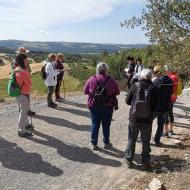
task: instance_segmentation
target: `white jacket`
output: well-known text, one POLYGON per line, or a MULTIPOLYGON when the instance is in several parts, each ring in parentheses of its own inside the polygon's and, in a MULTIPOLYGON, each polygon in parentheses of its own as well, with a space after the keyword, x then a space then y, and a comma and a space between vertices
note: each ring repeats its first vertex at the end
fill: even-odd
POLYGON ((47 76, 46 80, 45 81, 45 85, 48 86, 56 86, 57 84, 57 76, 60 72, 60 71, 55 69, 54 67, 54 63, 50 62, 46 62, 43 64, 46 64, 46 68, 45 69, 47 76))

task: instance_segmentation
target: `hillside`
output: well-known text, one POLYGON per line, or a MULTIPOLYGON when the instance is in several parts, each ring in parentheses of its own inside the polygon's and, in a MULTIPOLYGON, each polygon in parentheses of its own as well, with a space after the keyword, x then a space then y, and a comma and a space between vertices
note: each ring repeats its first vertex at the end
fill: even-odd
POLYGON ((87 43, 67 42, 31 42, 27 41, 11 40, 0 40, 0 48, 7 48, 15 51, 19 46, 23 46, 33 51, 55 52, 64 52, 70 54, 92 54, 101 53, 104 51, 108 51, 106 52, 113 53, 124 49, 135 48, 142 48, 148 46, 145 44, 131 44, 127 45, 119 44, 103 44, 87 43))

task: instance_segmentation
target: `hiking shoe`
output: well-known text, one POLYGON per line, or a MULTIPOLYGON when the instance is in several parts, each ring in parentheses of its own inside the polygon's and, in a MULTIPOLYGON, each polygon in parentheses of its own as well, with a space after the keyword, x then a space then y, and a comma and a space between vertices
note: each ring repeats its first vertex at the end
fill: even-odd
POLYGON ((128 160, 125 158, 124 157, 124 161, 129 169, 131 169, 133 166, 133 162, 128 160))
POLYGON ((18 136, 24 138, 31 137, 32 135, 32 133, 28 131, 23 132, 25 131, 19 131, 18 134, 18 136))
POLYGON ((58 102, 63 102, 64 100, 64 98, 63 97, 59 97, 58 99, 57 97, 55 101, 58 102))
POLYGON ((26 127, 27 130, 34 130, 34 126, 33 126, 30 124, 29 123, 26 127))
POLYGON ((48 107, 52 108, 56 108, 57 106, 57 104, 53 103, 52 104, 48 104, 48 107))
POLYGON ((145 171, 150 171, 152 168, 152 166, 150 162, 146 163, 142 163, 142 170, 145 171))
POLYGON ((28 116, 33 116, 37 114, 33 111, 29 110, 28 112, 28 116))
POLYGON ((92 150, 97 151, 98 150, 98 146, 96 145, 92 145, 91 148, 92 150))
POLYGON ((110 143, 109 143, 104 145, 104 149, 109 149, 114 146, 110 143))
POLYGON ((155 142, 155 146, 158 147, 162 147, 164 144, 160 142, 155 142))

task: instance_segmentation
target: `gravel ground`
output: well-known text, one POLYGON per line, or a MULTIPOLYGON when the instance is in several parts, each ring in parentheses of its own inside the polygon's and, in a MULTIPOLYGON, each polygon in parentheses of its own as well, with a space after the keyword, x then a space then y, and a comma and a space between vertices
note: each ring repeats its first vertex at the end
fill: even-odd
MULTIPOLYGON (((95 190, 126 189, 134 189, 129 185, 133 183, 134 179, 138 179, 147 174, 138 168, 129 170, 123 162, 123 150, 125 149, 127 141, 127 131, 129 107, 124 104, 125 95, 123 92, 119 98, 119 111, 114 113, 111 132, 111 140, 114 146, 113 150, 107 151, 101 148, 98 152, 93 152, 90 148, 90 117, 89 112, 85 105, 86 100, 86 96, 75 96, 68 99, 68 102, 60 104, 58 110, 47 108, 44 99, 35 101, 33 107, 37 114, 33 121, 35 128, 34 136, 27 139, 22 139, 17 136, 16 128, 18 115, 18 109, 17 105, 13 103, 9 104, 3 104, 0 109, 0 190, 79 190, 85 190, 90 189, 95 190)), ((180 98, 175 108, 176 124, 175 130, 180 134, 189 132, 190 119, 189 115, 189 104, 188 91, 180 98)), ((153 146, 152 148, 155 161, 159 160, 161 156, 170 154, 160 149, 153 146)), ((174 139, 163 139, 167 146, 166 149, 172 149, 175 145, 174 139)), ((137 145, 137 155, 135 159, 140 164, 140 145, 137 145)), ((180 166, 186 168, 188 159, 181 158, 180 166)), ((102 137, 100 132, 99 146, 103 148, 102 137)), ((153 127, 153 135, 155 132, 155 127, 153 127)), ((167 160, 169 163, 172 159, 167 160)), ((175 159, 172 163, 174 165, 175 159)))

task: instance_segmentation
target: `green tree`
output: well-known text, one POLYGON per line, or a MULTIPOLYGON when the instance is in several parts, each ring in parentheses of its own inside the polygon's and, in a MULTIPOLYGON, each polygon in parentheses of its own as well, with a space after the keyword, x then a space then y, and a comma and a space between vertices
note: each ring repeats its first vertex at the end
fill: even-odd
POLYGON ((133 28, 139 26, 145 31, 145 34, 149 39, 152 44, 154 44, 154 56, 164 63, 171 64, 180 65, 178 64, 185 65, 190 64, 190 57, 188 56, 190 36, 190 0, 148 0, 146 7, 142 12, 142 16, 138 18, 134 17, 129 20, 125 20, 122 24, 121 23, 122 27, 133 28))

